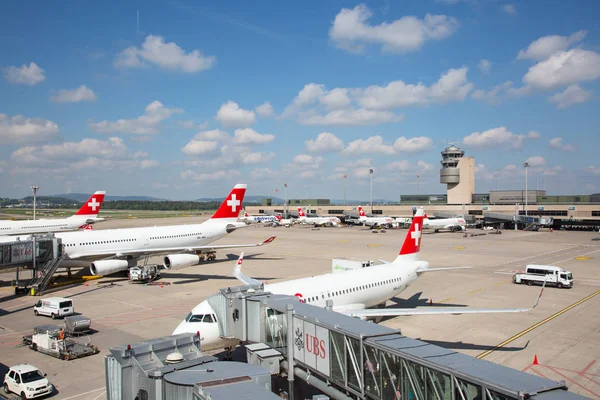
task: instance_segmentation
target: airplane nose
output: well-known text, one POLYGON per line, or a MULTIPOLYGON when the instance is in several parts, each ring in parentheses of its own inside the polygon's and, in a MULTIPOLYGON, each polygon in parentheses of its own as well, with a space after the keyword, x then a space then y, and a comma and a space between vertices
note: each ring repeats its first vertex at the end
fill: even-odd
POLYGON ((187 324, 184 319, 184 321, 181 322, 173 332, 172 335, 175 335, 183 333, 187 333, 187 324))

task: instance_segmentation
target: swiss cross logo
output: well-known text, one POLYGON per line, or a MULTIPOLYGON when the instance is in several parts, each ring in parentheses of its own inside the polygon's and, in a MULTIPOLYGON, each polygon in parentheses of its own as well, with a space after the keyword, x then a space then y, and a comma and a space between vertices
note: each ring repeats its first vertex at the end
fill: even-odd
POLYGON ((243 259, 241 258, 239 258, 237 264, 238 266, 242 265, 243 259))
POLYGON ((417 223, 413 226, 415 226, 414 231, 411 232, 411 237, 415 242, 415 247, 419 247, 419 241, 421 237, 421 231, 419 228, 419 224, 417 223))
POLYGON ((232 195, 230 200, 227 200, 227 206, 231 207, 232 212, 235 212, 237 207, 242 203, 237 199, 236 193, 232 194, 232 195))
POLYGON ((94 197, 92 197, 92 201, 87 203, 88 206, 92 208, 93 211, 97 211, 96 210, 100 205, 100 203, 96 201, 96 198, 94 197))

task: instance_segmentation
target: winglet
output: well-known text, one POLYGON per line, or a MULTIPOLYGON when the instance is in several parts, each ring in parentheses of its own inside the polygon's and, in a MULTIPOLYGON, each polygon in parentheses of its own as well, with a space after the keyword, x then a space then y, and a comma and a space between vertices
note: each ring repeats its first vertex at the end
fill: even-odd
POLYGON ((246 285, 260 285, 263 283, 260 281, 252 278, 245 275, 241 272, 241 267, 243 262, 244 252, 242 252, 239 257, 235 267, 234 268, 233 273, 234 277, 246 285))
MULTIPOLYGON (((260 246, 271 243, 272 242, 276 239, 276 236, 272 236, 270 237, 264 241, 258 246, 260 246)), ((243 253, 242 254, 243 256, 243 253)))

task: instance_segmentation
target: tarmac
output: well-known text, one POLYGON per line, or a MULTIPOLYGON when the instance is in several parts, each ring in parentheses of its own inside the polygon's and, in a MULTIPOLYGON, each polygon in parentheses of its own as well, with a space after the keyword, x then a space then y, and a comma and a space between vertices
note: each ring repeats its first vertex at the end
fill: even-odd
MULTIPOLYGON (((576 283, 572 289, 546 288, 537 308, 528 313, 398 317, 381 322, 387 326, 401 330, 403 334, 467 354, 554 380, 565 380, 570 391, 600 400, 600 278, 599 274, 600 242, 590 241, 598 233, 569 231, 539 232, 505 231, 500 235, 465 237, 463 233, 433 233, 424 231, 421 259, 429 261, 432 267, 473 266, 469 269, 427 273, 387 305, 393 307, 461 306, 483 308, 524 308, 533 305, 541 287, 512 284, 512 274, 530 264, 551 264, 572 271, 576 283)), ((64 400, 105 399, 104 356, 110 347, 168 335, 194 306, 221 288, 240 284, 231 274, 240 251, 245 251, 244 274, 269 282, 316 275, 331 272, 331 258, 342 257, 358 260, 394 260, 407 230, 392 230, 375 234, 363 226, 316 229, 297 225, 290 228, 253 226, 236 231, 217 243, 257 243, 273 235, 278 236, 274 242, 264 247, 219 251, 217 260, 174 271, 164 271, 158 285, 130 284, 125 277, 111 277, 61 289, 45 296, 72 297, 76 312, 91 318, 95 333, 89 336, 90 341, 101 349, 101 354, 70 361, 63 361, 20 346, 22 336, 31 333, 33 326, 55 322, 46 317, 34 317, 32 308, 39 297, 14 297, 9 283, 15 273, 0 273, 0 377, 4 368, 21 363, 30 363, 40 368, 58 389, 54 397, 64 400)), ((199 223, 201 218, 175 218, 112 220, 94 225, 94 229, 199 223)), ((470 230, 467 233, 481 233, 486 231, 470 230)), ((160 264, 160 257, 149 261, 160 264)))

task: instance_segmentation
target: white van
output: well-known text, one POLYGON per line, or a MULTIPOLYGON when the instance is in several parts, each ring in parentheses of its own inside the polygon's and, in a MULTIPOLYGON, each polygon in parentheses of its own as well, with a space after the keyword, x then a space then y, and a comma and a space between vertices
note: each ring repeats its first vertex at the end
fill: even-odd
POLYGON ((573 276, 571 272, 563 270, 559 267, 546 265, 527 265, 525 271, 517 273, 513 277, 513 281, 518 284, 522 284, 525 283, 529 285, 536 283, 543 284, 544 281, 549 285, 554 285, 559 288, 573 288, 573 276))
POLYGON ((37 302, 34 307, 34 313, 36 316, 40 315, 44 315, 49 316, 53 319, 60 318, 74 314, 74 309, 72 300, 68 298, 56 297, 43 299, 37 302))

